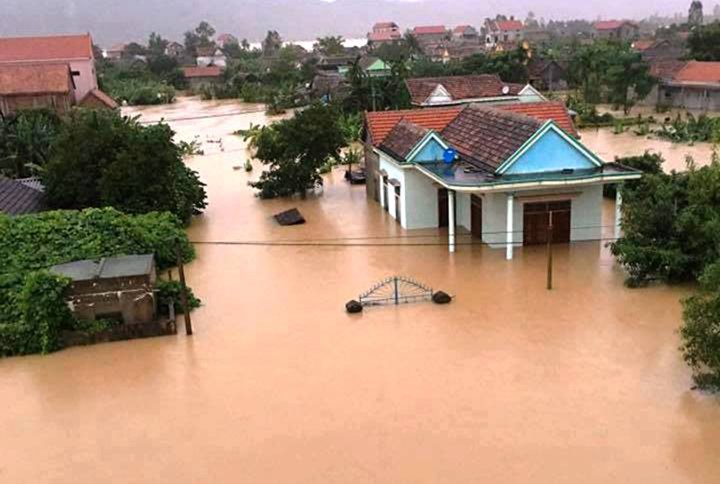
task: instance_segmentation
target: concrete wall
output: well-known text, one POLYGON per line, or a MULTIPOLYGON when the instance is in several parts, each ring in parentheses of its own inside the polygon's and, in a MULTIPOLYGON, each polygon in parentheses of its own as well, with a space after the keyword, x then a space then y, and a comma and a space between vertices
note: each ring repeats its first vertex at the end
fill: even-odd
POLYGON ((456 193, 455 197, 456 199, 456 226, 464 228, 469 231, 471 230, 471 195, 468 193, 456 193))
POLYGON ((86 59, 84 60, 75 60, 70 62, 70 67, 72 71, 76 71, 80 74, 73 77, 75 85, 75 101, 78 102, 84 98, 87 93, 94 89, 98 88, 94 59, 86 59))
POLYGON ((369 199, 379 202, 379 193, 378 178, 379 160, 378 156, 374 151, 372 145, 368 140, 364 144, 366 178, 366 194, 369 199))

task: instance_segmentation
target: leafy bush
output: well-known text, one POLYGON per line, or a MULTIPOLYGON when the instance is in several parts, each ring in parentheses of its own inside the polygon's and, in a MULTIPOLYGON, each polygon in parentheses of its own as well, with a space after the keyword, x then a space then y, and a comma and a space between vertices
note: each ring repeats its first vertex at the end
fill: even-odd
POLYGON ((45 171, 42 175, 48 207, 60 209, 81 209, 89 207, 112 206, 127 213, 145 213, 155 211, 168 211, 174 214, 184 223, 188 223, 192 215, 200 213, 206 207, 206 195, 203 184, 196 173, 183 163, 181 149, 173 143, 173 131, 165 124, 144 126, 133 120, 111 111, 75 110, 64 120, 45 171))
POLYGON ((10 117, 0 117, 0 174, 14 178, 20 178, 35 175, 41 171, 48 160, 53 142, 60 124, 60 120, 56 113, 45 109, 34 109, 20 112, 10 117))
POLYGON ((661 125, 660 129, 654 131, 655 134, 662 138, 678 143, 711 142, 715 143, 720 142, 720 119, 701 115, 696 118, 691 113, 687 113, 685 119, 679 114, 670 122, 666 122, 661 125))
MULTIPOLYGON (((167 313, 169 304, 174 301, 177 314, 178 313, 182 313, 181 296, 181 285, 179 281, 158 280, 156 287, 158 291, 158 302, 161 304, 160 309, 163 313, 167 313)), ((191 310, 201 307, 201 300, 197 298, 191 289, 187 287, 188 304, 191 310)))
MULTIPOLYGON (((665 160, 661 154, 647 151, 642 155, 638 156, 620 157, 615 157, 615 162, 627 167, 633 168, 641 171, 646 174, 655 174, 662 173, 662 165, 665 160)), ((616 198, 617 185, 608 184, 603 186, 603 193, 606 198, 616 198)), ((630 182, 625 182, 626 186, 633 187, 639 183, 631 180, 630 182)))
POLYGON ((658 173, 647 175, 636 183, 626 185, 623 189, 622 219, 624 236, 610 246, 612 251, 629 272, 629 284, 638 285, 652 279, 671 282, 697 280, 707 265, 717 260, 720 255, 720 164, 716 159, 710 165, 699 168, 690 163, 687 172, 670 174, 658 173))
POLYGON ((107 81, 105 85, 109 94, 118 101, 130 105, 155 105, 172 103, 175 99, 175 89, 171 86, 164 83, 150 80, 141 80, 133 79, 131 80, 123 80, 107 81))
POLYGON ((688 298, 683 301, 684 310, 683 315, 684 323, 680 331, 682 342, 681 349, 685 360, 693 370, 693 377, 698 387, 709 390, 720 391, 720 262, 716 262, 706 268, 700 280, 700 292, 688 298))
POLYGON ((174 266, 176 242, 180 241, 183 260, 190 261, 195 257, 195 252, 175 217, 168 213, 153 213, 135 216, 126 215, 112 208, 78 211, 58 211, 15 217, 0 216, 0 255, 4 263, 0 267, 0 355, 4 356, 52 351, 59 348, 59 334, 61 330, 78 328, 63 300, 62 293, 68 281, 45 271, 53 265, 79 260, 127 254, 154 253, 159 269, 174 266))

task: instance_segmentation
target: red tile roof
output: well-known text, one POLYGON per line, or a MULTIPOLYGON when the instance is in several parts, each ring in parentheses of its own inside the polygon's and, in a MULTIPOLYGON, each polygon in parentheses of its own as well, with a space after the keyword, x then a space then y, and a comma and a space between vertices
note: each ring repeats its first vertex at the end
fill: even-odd
POLYGON ((391 21, 392 22, 380 22, 376 23, 373 27, 373 31, 378 31, 392 29, 397 29, 399 28, 397 24, 396 23, 391 21))
POLYGON ((409 110, 366 112, 366 124, 371 143, 376 146, 379 146, 398 123, 404 119, 427 129, 431 129, 437 131, 441 131, 462 111, 463 107, 459 106, 454 107, 438 108, 430 108, 409 110))
POLYGON ((495 107, 503 110, 526 115, 541 121, 553 120, 559 127, 572 136, 577 137, 578 134, 575 128, 571 117, 564 103, 557 101, 550 101, 546 102, 526 103, 500 104, 495 107))
POLYGON ((22 95, 45 94, 63 94, 71 92, 72 78, 68 64, 0 64, 0 95, 22 95))
POLYGON ((93 89, 86 94, 80 102, 80 106, 95 107, 98 103, 110 109, 117 109, 119 106, 117 102, 107 94, 99 89, 93 89))
POLYGON ((652 62, 650 66, 650 74, 655 77, 661 79, 672 79, 678 71, 682 70, 687 63, 686 61, 674 60, 658 60, 652 62))
POLYGON ((633 42, 631 46, 634 50, 639 51, 644 51, 648 49, 654 45, 656 41, 654 40, 638 40, 634 42, 633 42))
POLYGON ((206 67, 198 66, 196 67, 185 67, 182 69, 185 77, 190 78, 218 77, 222 75, 222 69, 217 66, 208 66, 206 67))
POLYGON ((596 30, 615 30, 619 28, 625 24, 632 24, 632 22, 625 20, 609 20, 607 21, 599 21, 594 23, 593 26, 596 30))
POLYGON ((89 59, 93 57, 92 42, 89 34, 72 35, 37 37, 0 38, 0 63, 9 62, 48 61, 64 61, 72 59, 89 59))
POLYGON ((395 31, 375 31, 368 34, 368 40, 376 42, 389 41, 398 40, 403 36, 399 32, 395 31))
POLYGON ((434 26, 418 26, 413 29, 414 34, 419 35, 439 34, 443 34, 447 31, 444 25, 436 25, 434 26))
POLYGON ((521 30, 523 29, 523 25, 521 21, 515 20, 509 20, 505 21, 498 21, 496 22, 498 29, 502 31, 521 30))
POLYGON ((453 101, 458 101, 468 99, 476 99, 509 95, 517 95, 523 86, 504 82, 495 74, 482 74, 478 75, 406 79, 406 85, 413 104, 422 105, 435 90, 441 84, 451 96, 453 101))
POLYGON ((460 26, 456 26, 453 31, 456 33, 462 33, 466 30, 473 27, 470 25, 458 25, 460 26))
POLYGON ((688 61, 685 66, 674 74, 673 79, 674 81, 695 83, 716 84, 720 84, 720 62, 688 61))

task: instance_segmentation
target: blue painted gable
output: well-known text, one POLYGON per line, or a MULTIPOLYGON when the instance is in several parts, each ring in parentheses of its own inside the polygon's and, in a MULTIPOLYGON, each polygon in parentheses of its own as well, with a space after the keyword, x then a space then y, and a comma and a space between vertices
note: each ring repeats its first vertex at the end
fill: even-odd
POLYGON ((593 168, 597 166, 587 155, 574 146, 555 131, 551 129, 546 132, 524 153, 508 167, 504 174, 519 174, 549 172, 556 172, 565 169, 584 169, 593 168))
POLYGON ((438 162, 443 160, 444 148, 437 140, 430 138, 425 145, 417 154, 406 161, 413 162, 438 162))

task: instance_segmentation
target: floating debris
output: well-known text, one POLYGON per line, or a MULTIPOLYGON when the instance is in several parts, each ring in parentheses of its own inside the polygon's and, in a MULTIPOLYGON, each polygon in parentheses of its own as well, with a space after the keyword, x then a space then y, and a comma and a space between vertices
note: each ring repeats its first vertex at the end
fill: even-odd
POLYGON ((274 217, 279 224, 283 226, 287 226, 303 224, 307 222, 297 208, 292 209, 288 210, 274 215, 274 217))

